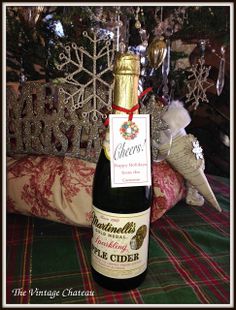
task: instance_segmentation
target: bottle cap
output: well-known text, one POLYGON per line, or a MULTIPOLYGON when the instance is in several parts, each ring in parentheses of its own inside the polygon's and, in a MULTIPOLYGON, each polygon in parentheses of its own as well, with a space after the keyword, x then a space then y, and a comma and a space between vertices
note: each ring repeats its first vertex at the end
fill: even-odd
POLYGON ((117 75, 140 75, 140 62, 139 55, 132 54, 128 53, 123 53, 125 54, 119 54, 117 55, 113 70, 114 74, 117 75))

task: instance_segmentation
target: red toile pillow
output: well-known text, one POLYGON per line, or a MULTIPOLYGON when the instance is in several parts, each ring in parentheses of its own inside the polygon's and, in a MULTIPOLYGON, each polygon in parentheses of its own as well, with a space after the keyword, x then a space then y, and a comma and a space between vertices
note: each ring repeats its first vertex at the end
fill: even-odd
MULTIPOLYGON (((66 157, 38 156, 25 156, 17 159, 11 158, 7 158, 7 210, 10 212, 16 212, 27 215, 31 215, 63 223, 81 226, 90 226, 91 215, 93 178, 96 165, 86 161, 74 158, 66 157)), ((153 187, 154 191, 151 220, 152 222, 158 219, 168 210, 176 204, 179 200, 183 198, 185 191, 183 177, 172 169, 170 165, 165 162, 153 164, 153 187)))
POLYGON ((158 219, 167 211, 171 208, 178 202, 185 197, 186 191, 184 178, 176 171, 165 161, 160 162, 152 164, 153 188, 153 197, 151 219, 151 223, 158 219))

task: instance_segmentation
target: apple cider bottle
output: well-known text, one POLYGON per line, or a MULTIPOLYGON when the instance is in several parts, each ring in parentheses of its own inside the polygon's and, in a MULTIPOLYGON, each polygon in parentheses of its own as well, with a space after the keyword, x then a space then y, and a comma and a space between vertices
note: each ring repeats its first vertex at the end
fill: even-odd
MULTIPOLYGON (((136 287, 141 284, 144 279, 147 270, 150 216, 151 194, 151 185, 143 186, 135 186, 111 187, 111 181, 109 139, 109 130, 107 133, 97 165, 94 178, 93 191, 93 212, 92 223, 93 235, 91 245, 91 258, 92 272, 94 280, 102 286, 111 290, 128 290, 136 287)), ((127 111, 131 111, 136 115, 138 112, 138 83, 140 71, 140 63, 139 56, 127 53, 117 55, 114 67, 114 76, 115 80, 113 114, 126 114, 128 120, 127 111)), ((130 140, 126 137, 130 137, 132 132, 135 133, 135 127, 126 126, 124 134, 127 139, 123 141, 128 145, 130 140)), ((127 155, 127 150, 123 150, 123 153, 127 155)), ((128 126, 132 121, 127 121, 128 126)), ((137 148, 133 151, 140 151, 137 148)), ((134 158, 136 154, 131 154, 134 158)), ((120 155, 122 151, 120 148, 120 155)))

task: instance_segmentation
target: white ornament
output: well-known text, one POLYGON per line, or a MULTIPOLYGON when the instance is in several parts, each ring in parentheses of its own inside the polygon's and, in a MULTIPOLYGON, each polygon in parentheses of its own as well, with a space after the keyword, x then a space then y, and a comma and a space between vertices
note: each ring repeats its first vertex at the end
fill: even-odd
POLYGON ((114 48, 110 38, 106 38, 106 40, 99 38, 99 34, 96 32, 93 33, 93 39, 85 30, 82 35, 87 38, 93 46, 92 54, 81 46, 79 48, 76 43, 72 43, 70 48, 70 45, 65 46, 65 53, 60 53, 59 58, 64 62, 56 67, 61 70, 66 66, 73 66, 70 73, 68 73, 66 77, 62 79, 62 82, 72 86, 71 90, 60 88, 60 92, 65 95, 65 103, 71 103, 71 110, 81 109, 82 113, 81 114, 83 118, 96 122, 101 116, 104 120, 107 117, 105 113, 101 112, 102 108, 106 107, 109 110, 111 110, 112 99, 113 95, 113 80, 108 82, 104 77, 105 74, 112 72, 114 57, 114 48), (86 82, 83 83, 79 77, 82 77, 87 76, 86 82), (90 67, 85 62, 85 58, 90 63, 90 67))
POLYGON ((203 205, 205 201, 203 196, 199 194, 199 193, 194 186, 193 187, 189 181, 186 182, 186 187, 187 191, 185 200, 188 205, 197 206, 203 206, 203 205))
POLYGON ((203 153, 202 155, 203 149, 200 147, 199 142, 200 141, 195 140, 197 141, 192 141, 193 148, 192 151, 194 153, 197 160, 199 159, 203 159, 203 153))
POLYGON ((190 79, 193 78, 192 82, 193 82, 191 86, 189 82, 187 85, 188 89, 188 93, 186 95, 187 99, 186 102, 190 102, 193 101, 192 104, 196 110, 200 102, 209 102, 206 93, 207 89, 214 85, 214 83, 210 83, 207 79, 209 75, 209 72, 211 68, 211 66, 207 67, 205 65, 205 60, 202 56, 199 60, 199 64, 195 65, 193 65, 191 69, 192 73, 188 78, 190 79))

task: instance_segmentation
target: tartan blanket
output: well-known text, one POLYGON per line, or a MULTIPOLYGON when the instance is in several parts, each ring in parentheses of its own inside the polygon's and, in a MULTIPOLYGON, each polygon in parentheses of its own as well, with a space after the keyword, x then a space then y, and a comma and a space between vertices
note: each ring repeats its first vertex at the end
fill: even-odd
POLYGON ((113 304, 150 304, 221 304, 230 304, 230 200, 229 179, 213 176, 207 176, 223 212, 219 213, 207 204, 201 207, 189 207, 183 200, 157 221, 151 224, 148 271, 145 281, 136 289, 126 292, 112 292, 101 287, 94 283, 90 271, 90 249, 91 229, 71 226, 37 218, 16 214, 7 214, 6 267, 6 304, 69 304, 113 304))

